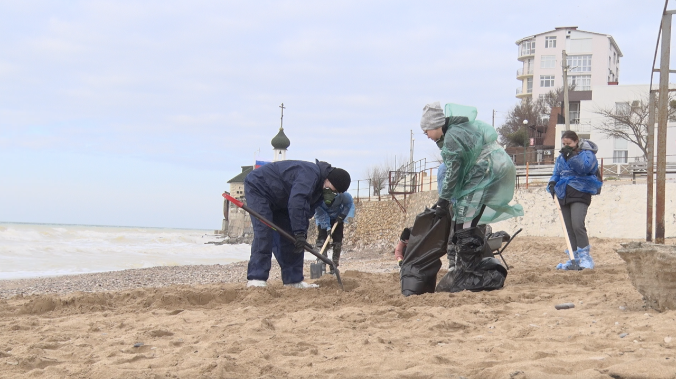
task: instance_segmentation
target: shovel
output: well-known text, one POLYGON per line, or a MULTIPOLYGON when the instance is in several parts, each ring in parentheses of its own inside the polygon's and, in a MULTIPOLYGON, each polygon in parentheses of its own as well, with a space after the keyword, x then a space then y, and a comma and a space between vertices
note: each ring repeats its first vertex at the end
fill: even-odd
POLYGON ((570 240, 568 235, 560 204, 558 198, 554 195, 553 199, 557 206, 559 216, 564 236, 567 244, 569 257, 570 257, 571 265, 569 270, 583 270, 579 265, 579 261, 574 257, 574 251, 571 246, 570 240))
MULTIPOLYGON (((326 267, 324 263, 320 263, 319 258, 316 263, 312 263, 310 266, 311 278, 316 279, 322 276, 326 271, 326 267)), ((324 252, 328 245, 334 231, 338 224, 337 221, 331 229, 327 238, 319 252, 324 257, 324 252)))
MULTIPOLYGON (((277 226, 238 200, 226 193, 221 194, 226 199, 247 212, 281 235, 282 236, 295 243, 296 239, 290 234, 277 226)), ((304 248, 319 259, 332 267, 336 275, 337 282, 344 291, 343 284, 338 270, 333 261, 317 252, 310 244, 306 242, 304 248)))

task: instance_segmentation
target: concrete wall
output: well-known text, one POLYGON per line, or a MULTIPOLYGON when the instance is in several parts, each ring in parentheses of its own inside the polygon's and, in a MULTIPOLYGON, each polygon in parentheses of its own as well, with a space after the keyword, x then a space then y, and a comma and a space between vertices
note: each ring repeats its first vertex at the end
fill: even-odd
MULTIPOLYGON (((438 195, 436 190, 413 194, 399 200, 400 204, 406 208, 406 213, 394 200, 380 201, 364 201, 356 203, 355 217, 345 226, 344 248, 361 250, 368 249, 373 252, 386 252, 394 249, 403 228, 412 225, 417 214, 436 202, 438 195)), ((594 196, 586 219, 589 237, 645 239, 646 191, 646 184, 618 184, 606 180, 601 195, 594 196)), ((522 227, 521 235, 529 236, 556 237, 562 236, 562 232, 557 209, 551 197, 545 190, 544 185, 527 189, 518 189, 515 193, 514 202, 524 206, 524 216, 492 224, 493 231, 504 230, 510 234, 522 227)), ((665 218, 666 238, 676 237, 676 194, 676 183, 667 183, 666 191, 665 218)), ((242 210, 231 209, 230 231, 229 237, 237 237, 244 233, 251 233, 249 218, 242 210)), ((308 234, 308 241, 314 244, 316 237, 316 226, 312 218, 308 234)))
MULTIPOLYGON (((592 237, 619 238, 645 238, 646 222, 646 184, 615 184, 610 181, 605 181, 601 195, 594 196, 586 218, 588 234, 592 237)), ((503 230, 511 232, 523 227, 522 235, 541 236, 562 236, 561 228, 556 207, 550 195, 545 192, 544 187, 517 190, 514 201, 524 206, 524 217, 517 218, 493 224, 493 230, 503 230)), ((665 213, 665 221, 666 237, 676 237, 676 207, 674 194, 676 190, 676 183, 667 183, 666 188, 665 213)))
MULTIPOLYGON (((417 214, 427 206, 433 205, 437 199, 437 191, 426 191, 409 196, 402 202, 408 210, 405 214, 392 200, 377 202, 361 202, 356 205, 355 220, 347 226, 344 243, 346 247, 359 248, 366 246, 374 246, 386 249, 393 249, 403 228, 412 225, 417 214)), ((591 237, 616 238, 645 238, 646 222, 646 184, 616 184, 607 180, 600 195, 594 196, 586 219, 588 232, 591 237)), ((503 230, 511 233, 523 227, 522 236, 558 237, 563 236, 557 209, 551 197, 545 190, 544 185, 527 189, 518 189, 515 193, 514 202, 524 206, 524 216, 492 224, 493 231, 503 230)), ((676 199, 676 183, 667 183, 666 191, 665 218, 666 238, 676 237, 676 199)))

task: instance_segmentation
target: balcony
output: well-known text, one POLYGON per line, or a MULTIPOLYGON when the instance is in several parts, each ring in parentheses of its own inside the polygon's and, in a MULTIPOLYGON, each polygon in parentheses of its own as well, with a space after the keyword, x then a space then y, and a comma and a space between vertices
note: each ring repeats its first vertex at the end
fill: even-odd
MULTIPOLYGON (((573 114, 576 112, 572 112, 569 114, 570 130, 577 132, 585 132, 587 133, 592 131, 591 118, 579 118, 579 114, 576 118, 573 114)), ((557 121, 557 130, 565 130, 565 123, 562 116, 557 121)))
POLYGON ((523 68, 517 70, 517 79, 522 79, 525 77, 534 75, 533 74, 533 68, 531 68, 524 70, 523 68))
POLYGON ((518 59, 520 61, 522 61, 528 58, 534 57, 535 53, 535 49, 533 48, 531 49, 520 49, 518 59))
POLYGON ((532 96, 532 88, 528 88, 525 93, 522 88, 517 88, 516 91, 516 97, 521 99, 530 96, 532 96))

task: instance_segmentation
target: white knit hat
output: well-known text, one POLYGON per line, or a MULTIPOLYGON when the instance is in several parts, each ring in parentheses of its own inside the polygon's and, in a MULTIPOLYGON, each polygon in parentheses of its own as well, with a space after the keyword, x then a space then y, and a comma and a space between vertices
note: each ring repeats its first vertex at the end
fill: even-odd
POLYGON ((423 131, 437 129, 441 127, 445 124, 445 119, 444 112, 440 105, 440 102, 436 102, 425 105, 423 109, 423 113, 420 126, 423 131))

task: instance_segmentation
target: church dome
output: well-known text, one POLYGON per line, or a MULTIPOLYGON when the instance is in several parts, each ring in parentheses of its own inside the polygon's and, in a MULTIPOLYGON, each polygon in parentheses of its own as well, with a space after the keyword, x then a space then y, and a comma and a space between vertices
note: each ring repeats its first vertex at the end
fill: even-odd
POLYGON ((278 149, 283 150, 287 149, 290 145, 290 141, 287 136, 286 136, 282 127, 280 127, 279 132, 271 141, 271 143, 274 149, 278 149))

